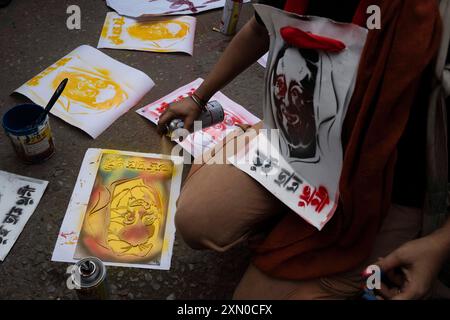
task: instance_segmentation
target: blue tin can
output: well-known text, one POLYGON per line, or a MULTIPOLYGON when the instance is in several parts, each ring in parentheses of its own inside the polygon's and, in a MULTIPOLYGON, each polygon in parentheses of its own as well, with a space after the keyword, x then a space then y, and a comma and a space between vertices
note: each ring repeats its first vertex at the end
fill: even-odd
POLYGON ((38 123, 35 123, 44 110, 41 106, 34 104, 23 104, 14 107, 4 114, 2 124, 6 134, 10 139, 14 149, 19 158, 27 163, 36 163, 41 162, 51 157, 54 153, 55 149, 50 127, 48 115, 38 123))

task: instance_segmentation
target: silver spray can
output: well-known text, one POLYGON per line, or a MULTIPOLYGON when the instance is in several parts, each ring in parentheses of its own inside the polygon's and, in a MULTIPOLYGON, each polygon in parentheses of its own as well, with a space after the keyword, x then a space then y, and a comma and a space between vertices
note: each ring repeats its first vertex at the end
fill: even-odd
POLYGON ((232 35, 236 33, 237 25, 243 2, 243 0, 226 0, 224 6, 222 17, 220 24, 220 32, 226 35, 232 35))
POLYGON ((75 265, 71 275, 73 283, 75 286, 77 295, 80 300, 104 300, 109 299, 109 292, 106 277, 106 269, 101 260, 95 257, 89 257, 79 260, 75 265))
MULTIPOLYGON (((201 112, 199 116, 195 121, 201 121, 201 129, 209 127, 222 122, 225 116, 224 109, 218 101, 214 100, 208 102, 205 107, 205 110, 201 112)), ((173 119, 166 127, 168 136, 172 138, 172 135, 175 130, 183 128, 184 124, 183 120, 179 119, 173 119)))

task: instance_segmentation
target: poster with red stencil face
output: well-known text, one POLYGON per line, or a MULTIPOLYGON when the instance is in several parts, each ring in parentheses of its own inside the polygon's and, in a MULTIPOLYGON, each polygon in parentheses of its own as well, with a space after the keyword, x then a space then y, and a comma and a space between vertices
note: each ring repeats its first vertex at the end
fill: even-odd
MULTIPOLYGON (((137 17, 152 16, 177 15, 182 15, 195 14, 206 11, 224 7, 226 0, 106 0, 106 4, 121 15, 137 18, 137 17)), ((250 2, 250 0, 243 0, 244 3, 250 2)))
POLYGON ((341 142, 342 126, 354 88, 358 66, 367 36, 367 30, 354 24, 339 23, 326 18, 292 14, 266 5, 253 5, 265 25, 270 36, 270 49, 266 62, 265 87, 263 101, 263 111, 266 136, 259 136, 246 151, 227 159, 232 163, 257 181, 306 221, 321 230, 332 217, 336 209, 339 196, 339 183, 343 160, 343 150, 341 142))
MULTIPOLYGON (((261 121, 261 120, 252 114, 243 107, 230 99, 219 91, 209 101, 217 100, 224 109, 225 116, 224 121, 215 125, 190 134, 183 141, 178 143, 184 149, 196 158, 212 148, 228 134, 238 128, 236 124, 244 124, 253 125, 261 121)), ((194 81, 174 91, 160 99, 136 111, 140 115, 148 119, 155 124, 157 124, 160 116, 169 105, 171 103, 184 99, 194 92, 204 80, 199 78, 194 81)))

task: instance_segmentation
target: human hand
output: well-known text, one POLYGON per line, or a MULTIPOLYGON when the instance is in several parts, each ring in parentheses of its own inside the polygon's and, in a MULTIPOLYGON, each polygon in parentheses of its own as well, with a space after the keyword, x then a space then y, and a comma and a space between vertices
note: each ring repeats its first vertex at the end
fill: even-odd
POLYGON ((381 284, 381 289, 377 292, 382 299, 403 300, 412 300, 428 298, 431 294, 440 270, 448 254, 448 249, 445 243, 441 241, 439 236, 430 235, 426 237, 421 238, 406 243, 376 263, 394 285, 393 287, 388 287, 385 282, 381 284))
POLYGON ((183 120, 184 124, 184 128, 191 131, 193 123, 198 117, 201 111, 198 105, 189 97, 188 97, 178 101, 170 104, 168 108, 162 113, 159 119, 157 127, 158 133, 163 134, 167 132, 166 126, 174 119, 179 119, 183 120))

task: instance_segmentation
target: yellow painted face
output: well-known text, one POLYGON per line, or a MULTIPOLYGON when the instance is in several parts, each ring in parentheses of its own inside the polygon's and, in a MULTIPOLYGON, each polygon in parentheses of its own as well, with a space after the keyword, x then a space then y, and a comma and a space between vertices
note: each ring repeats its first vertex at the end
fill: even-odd
POLYGON ((113 252, 119 255, 132 255, 144 257, 149 254, 152 248, 161 246, 155 242, 161 241, 159 237, 162 216, 161 207, 157 192, 152 188, 147 185, 140 179, 134 179, 118 184, 114 188, 110 206, 110 219, 108 229, 108 244, 113 252))
POLYGON ((64 78, 68 78, 69 80, 65 89, 62 95, 71 100, 79 102, 86 108, 96 110, 108 110, 112 108, 117 107, 127 98, 127 94, 122 89, 119 85, 109 78, 107 70, 98 74, 84 70, 77 70, 60 72, 54 79, 52 84, 55 89, 64 78))
POLYGON ((172 20, 167 21, 154 21, 139 23, 134 24, 128 27, 127 30, 130 36, 142 40, 153 41, 164 40, 181 39, 185 37, 188 33, 189 29, 189 24, 185 22, 178 21, 172 20))

